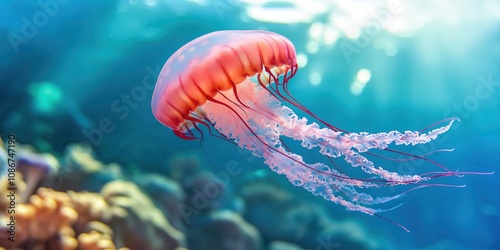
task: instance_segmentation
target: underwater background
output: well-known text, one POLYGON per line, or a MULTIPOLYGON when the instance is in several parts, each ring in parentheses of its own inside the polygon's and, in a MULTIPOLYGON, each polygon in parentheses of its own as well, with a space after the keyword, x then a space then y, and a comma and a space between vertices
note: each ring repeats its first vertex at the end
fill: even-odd
MULTIPOLYGON (((106 1, 50 0, 30 1, 0 1, 0 135, 6 145, 14 134, 17 149, 19 190, 17 200, 16 244, 8 241, 9 201, 6 184, 1 185, 0 220, 4 236, 0 241, 0 248, 17 249, 234 249, 500 249, 500 185, 497 169, 500 163, 500 0, 471 1, 360 0, 354 1, 326 0, 123 0, 106 1), (429 144, 401 147, 403 151, 420 155, 443 149, 455 149, 451 152, 436 152, 428 157, 453 170, 494 174, 442 178, 439 183, 467 186, 462 188, 428 187, 414 191, 382 208, 401 206, 382 215, 410 229, 410 233, 377 217, 346 210, 289 183, 284 176, 275 174, 258 158, 230 143, 208 136, 202 142, 182 140, 155 119, 150 109, 153 87, 163 64, 178 48, 201 35, 218 30, 255 30, 273 31, 289 38, 297 50, 299 69, 289 85, 290 92, 303 104, 324 120, 347 131, 368 132, 419 130, 444 118, 455 117, 461 119, 441 139, 429 144)), ((384 168, 405 173, 439 171, 436 165, 416 160, 409 166, 402 162, 380 161, 384 168)), ((315 151, 296 148, 308 160, 319 156, 315 151)), ((7 178, 7 154, 2 153, 2 176, 7 178)), ((391 192, 400 193, 407 189, 397 186, 391 192)), ((341 167, 350 167, 339 159, 341 167)))

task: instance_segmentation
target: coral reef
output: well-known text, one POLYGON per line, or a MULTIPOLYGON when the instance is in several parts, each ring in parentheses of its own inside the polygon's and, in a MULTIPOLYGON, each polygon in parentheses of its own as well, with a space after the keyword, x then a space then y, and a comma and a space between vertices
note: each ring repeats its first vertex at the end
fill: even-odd
POLYGON ((16 170, 21 173, 22 173, 24 181, 26 184, 26 188, 25 192, 21 193, 19 198, 20 202, 26 202, 30 194, 34 192, 39 183, 45 178, 56 173, 60 166, 58 161, 53 155, 46 153, 42 154, 40 153, 36 153, 34 149, 28 146, 17 146, 17 150, 16 157, 17 163, 16 170))
POLYGON ((173 180, 166 177, 155 174, 146 174, 141 176, 135 181, 141 188, 146 193, 150 196, 155 204, 163 213, 171 224, 177 229, 183 232, 186 232, 185 226, 182 220, 182 214, 179 206, 186 198, 184 191, 180 185, 173 180))
MULTIPOLYGON (((7 176, 2 176, 4 177, 0 177, 0 195, 0 208, 0 213, 8 210, 9 205, 11 201, 9 197, 6 195, 7 187, 8 189, 10 183, 9 182, 7 176)), ((21 173, 17 172, 15 173, 16 179, 16 181, 14 181, 17 193, 20 194, 27 195, 28 193, 28 197, 32 194, 27 192, 26 184, 22 179, 23 177, 21 173)))
POLYGON ((170 158, 169 161, 166 175, 168 176, 182 185, 183 185, 184 181, 190 177, 204 170, 204 166, 203 161, 198 153, 192 152, 185 152, 187 153, 178 154, 170 158))
POLYGON ((130 247, 132 249, 175 249, 186 245, 184 235, 173 227, 170 224, 159 209, 155 207, 152 201, 133 183, 122 181, 114 181, 105 185, 102 190, 101 194, 109 205, 120 211, 112 216, 107 220, 103 220, 106 224, 110 225, 114 232, 122 238, 115 238, 115 242, 119 245, 130 247))
POLYGON ((236 196, 233 185, 228 185, 228 172, 220 171, 216 174, 212 173, 205 165, 203 159, 197 154, 193 152, 188 152, 175 155, 169 162, 167 173, 168 176, 179 183, 184 191, 185 197, 183 206, 186 208, 194 208, 199 212, 206 212, 218 209, 229 209, 237 211, 241 211, 241 199, 236 196))
POLYGON ((0 176, 2 176, 7 173, 8 162, 7 161, 7 154, 4 143, 0 134, 0 176))
MULTIPOLYGON (((371 236, 357 224, 349 221, 339 222, 331 219, 322 207, 296 198, 296 194, 286 190, 269 179, 255 178, 241 184, 238 190, 218 174, 214 174, 205 167, 202 159, 195 153, 180 154, 170 159, 166 176, 135 172, 131 182, 118 164, 105 164, 97 160, 91 150, 82 145, 70 145, 60 161, 50 154, 40 154, 24 145, 19 168, 16 174, 16 195, 21 198, 16 201, 16 242, 8 241, 9 233, 0 235, 0 250, 36 249, 93 250, 109 249, 134 250, 251 250, 312 249, 330 247, 341 249, 388 249, 384 241, 371 236)), ((6 213, 10 201, 6 195, 8 183, 4 177, 0 182, 0 225, 6 225, 11 217, 6 213)), ((0 231, 10 232, 3 226, 0 231)))
POLYGON ((230 206, 230 204, 233 200, 233 196, 229 193, 225 184, 211 173, 206 171, 200 171, 185 179, 183 183, 183 187, 186 193, 186 197, 185 202, 187 206, 193 207, 202 212, 205 212, 213 210, 220 209, 230 206))
MULTIPOLYGON (((15 229, 15 242, 2 238, 2 245, 8 249, 78 249, 82 250, 105 249, 156 249, 160 250, 173 249, 179 250, 185 243, 184 235, 171 226, 161 212, 145 194, 141 192, 137 186, 131 183, 122 181, 115 181, 107 184, 100 194, 87 192, 61 192, 46 188, 39 188, 36 194, 30 196, 29 203, 18 204, 16 208, 15 229)), ((2 225, 7 225, 7 216, 2 216, 2 225)), ((5 197, 7 189, 1 188, 0 194, 5 197)))
POLYGON ((245 201, 246 207, 244 218, 258 229, 261 233, 264 240, 269 241, 278 240, 293 243, 307 249, 323 248, 348 249, 390 249, 386 241, 369 234, 359 225, 351 221, 339 222, 332 219, 326 212, 323 207, 313 203, 297 199, 296 195, 267 179, 254 180, 242 186, 240 193, 245 201))
POLYGON ((88 233, 83 233, 78 236, 78 244, 81 248, 90 249, 88 250, 108 249, 116 249, 116 248, 109 235, 104 234, 100 234, 100 233, 96 231, 92 231, 88 233))
MULTIPOLYGON (((31 196, 28 203, 18 204, 15 208, 15 214, 11 214, 9 222, 2 221, 2 225, 9 225, 14 226, 4 230, 9 230, 8 239, 2 239, 3 245, 9 249, 76 249, 78 244, 75 238, 75 234, 71 226, 76 220, 78 216, 74 209, 71 206, 69 198, 66 194, 43 188, 39 188, 36 194, 31 196), (15 220, 12 220, 11 216, 15 216, 15 220)), ((6 192, 2 189, 0 193, 4 194, 6 192)))
POLYGON ((33 241, 44 241, 57 234, 61 231, 66 232, 76 220, 78 216, 74 209, 72 208, 68 198, 64 193, 57 192, 50 189, 43 188, 39 188, 36 194, 32 195, 29 200, 29 203, 19 205, 16 219, 18 232, 16 236, 18 242, 33 241))
POLYGON ((108 226, 100 222, 93 221, 88 223, 87 223, 83 233, 78 236, 78 244, 79 248, 90 250, 109 249, 117 249, 113 241, 112 242, 113 234, 112 229, 108 226))
POLYGON ((295 244, 281 241, 272 241, 274 242, 270 242, 268 247, 267 250, 302 250, 304 249, 295 244))
POLYGON ((62 166, 60 170, 57 174, 57 178, 52 179, 46 185, 58 190, 89 191, 98 193, 105 184, 113 180, 120 179, 124 179, 120 165, 113 163, 105 164, 95 159, 93 151, 89 147, 84 144, 74 144, 68 146, 65 154, 61 162, 62 166))
POLYGON ((256 228, 247 222, 238 214, 232 211, 226 210, 217 210, 201 216, 192 222, 189 239, 191 250, 258 250, 262 249, 262 245, 260 235, 256 228))

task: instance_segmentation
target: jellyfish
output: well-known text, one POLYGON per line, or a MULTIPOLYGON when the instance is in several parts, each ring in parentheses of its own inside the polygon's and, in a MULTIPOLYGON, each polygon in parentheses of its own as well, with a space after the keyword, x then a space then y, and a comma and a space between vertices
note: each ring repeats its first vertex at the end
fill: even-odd
POLYGON ((175 52, 167 61, 159 74, 152 99, 152 111, 157 120, 171 129, 180 138, 189 140, 203 139, 204 131, 233 143, 259 157, 275 172, 285 176, 291 183, 327 200, 343 206, 349 210, 357 211, 382 218, 408 231, 404 226, 379 215, 388 209, 375 208, 381 204, 396 199, 409 192, 419 188, 438 185, 452 186, 427 182, 435 177, 456 176, 464 172, 451 171, 423 155, 415 155, 389 148, 390 145, 413 145, 429 143, 439 135, 449 130, 456 118, 445 119, 421 131, 366 133, 354 133, 335 127, 313 113, 292 96, 288 89, 288 84, 297 71, 298 67, 294 45, 284 36, 269 31, 216 31, 202 36, 188 43, 175 52), (421 174, 405 175, 375 165, 368 157, 385 157, 372 151, 378 149, 406 156, 406 160, 424 160, 439 166, 442 170, 421 174), (295 141, 308 150, 314 150, 328 158, 329 162, 307 162, 286 144, 284 138, 295 141), (406 191, 392 196, 377 197, 369 193, 371 189, 399 185, 415 185, 406 191), (363 177, 354 177, 346 173, 335 163, 334 158, 343 158, 349 165, 362 171, 363 177), (293 107, 310 117, 300 117, 294 112, 293 107))

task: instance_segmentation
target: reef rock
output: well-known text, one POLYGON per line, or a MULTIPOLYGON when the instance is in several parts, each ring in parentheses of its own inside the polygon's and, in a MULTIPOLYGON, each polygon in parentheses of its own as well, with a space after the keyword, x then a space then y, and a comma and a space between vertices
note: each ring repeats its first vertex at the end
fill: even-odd
POLYGON ((140 175, 136 182, 152 199, 155 204, 163 213, 171 224, 177 229, 181 231, 185 231, 185 226, 182 219, 182 211, 179 207, 185 199, 185 194, 181 186, 176 182, 166 177, 154 174, 149 174, 145 175, 140 175))
POLYGON ((189 249, 194 250, 258 250, 262 249, 260 235, 256 228, 247 222, 238 214, 232 211, 226 210, 216 210, 198 217, 194 220, 190 226, 189 239, 189 249))
POLYGON ((274 241, 270 243, 267 249, 268 250, 302 250, 304 249, 295 244, 281 241, 274 241))
POLYGON ((149 197, 142 192, 135 184, 128 182, 117 180, 106 184, 101 191, 101 194, 110 206, 121 212, 113 214, 110 218, 105 219, 104 222, 112 228, 116 235, 114 241, 119 246, 126 246, 132 249, 151 250, 164 250, 175 249, 186 245, 184 235, 169 223, 161 211, 156 207, 149 197))
POLYGON ((113 163, 105 164, 95 159, 92 149, 82 144, 75 144, 67 147, 66 153, 61 161, 61 167, 56 176, 51 182, 47 183, 48 186, 58 190, 65 191, 69 190, 78 191, 84 191, 99 192, 104 185, 109 182, 118 179, 124 179, 120 165, 113 163))

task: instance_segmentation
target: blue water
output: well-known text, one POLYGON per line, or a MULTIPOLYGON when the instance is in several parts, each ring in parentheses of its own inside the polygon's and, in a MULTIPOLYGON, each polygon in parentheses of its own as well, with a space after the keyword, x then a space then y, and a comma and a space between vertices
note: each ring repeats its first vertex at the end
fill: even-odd
MULTIPOLYGON (((82 142, 91 145, 98 158, 105 162, 116 162, 125 168, 135 167, 144 172, 162 173, 168 157, 187 151, 197 151, 213 172, 223 169, 228 162, 237 161, 244 173, 234 179, 236 185, 248 176, 265 174, 296 194, 298 198, 322 205, 332 218, 356 222, 377 239, 387 240, 395 249, 500 249, 500 185, 498 181, 500 153, 500 3, 496 1, 441 1, 439 5, 430 1, 401 1, 399 8, 390 7, 386 1, 357 1, 357 5, 338 1, 316 0, 307 5, 297 1, 270 1, 260 4, 249 1, 209 0, 185 1, 149 0, 84 1, 72 0, 56 2, 46 0, 38 4, 33 1, 4 1, 0 3, 0 133, 4 139, 7 134, 14 133, 19 141, 31 145, 44 152, 62 153, 69 144, 82 142), (150 102, 156 78, 163 64, 178 48, 195 38, 212 31, 228 29, 264 29, 284 35, 294 43, 302 66, 290 83, 290 92, 303 104, 331 124, 349 131, 380 132, 394 130, 419 130, 443 118, 456 117, 460 119, 439 143, 404 148, 405 152, 420 154, 443 148, 455 151, 435 153, 431 158, 453 170, 497 173, 490 175, 468 175, 443 179, 446 184, 467 185, 463 188, 430 187, 413 192, 401 200, 402 206, 383 215, 409 228, 410 234, 376 217, 349 211, 311 195, 270 172, 266 165, 233 145, 210 137, 202 143, 182 140, 155 120, 150 109, 150 102)), ((419 162, 414 167, 422 172, 439 170, 435 165, 419 162)), ((311 160, 319 155, 302 149, 296 149, 311 160)), ((397 163, 385 162, 387 167, 402 168, 397 163)), ((319 235, 310 235, 310 242, 318 241, 319 235)), ((317 249, 329 249, 318 243, 317 249)))

